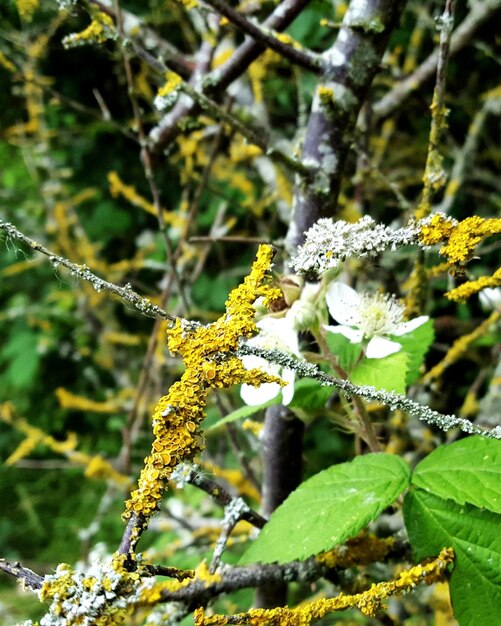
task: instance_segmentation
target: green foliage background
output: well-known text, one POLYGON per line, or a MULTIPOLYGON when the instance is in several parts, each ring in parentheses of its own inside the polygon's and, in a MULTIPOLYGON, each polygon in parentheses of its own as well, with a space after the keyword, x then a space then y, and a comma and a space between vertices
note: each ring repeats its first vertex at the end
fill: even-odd
MULTIPOLYGON (((107 175, 115 171, 144 198, 151 199, 140 156, 120 53, 112 43, 65 50, 60 42, 65 35, 82 30, 89 21, 84 11, 74 9, 61 20, 55 2, 43 0, 31 23, 21 21, 15 3, 9 0, 0 6, 0 51, 16 67, 13 72, 0 63, 0 216, 16 224, 28 235, 78 263, 97 262, 96 272, 158 300, 170 274, 164 237, 181 250, 178 266, 185 299, 174 287, 164 308, 187 317, 210 321, 222 311, 228 293, 248 271, 256 246, 239 242, 191 243, 172 227, 159 228, 157 218, 110 192, 107 175), (35 132, 12 132, 15 126, 29 121, 24 87, 27 68, 31 68, 40 89, 40 128, 35 132), (30 56, 29 47, 47 32, 50 36, 40 57, 30 56), (140 262, 121 271, 112 265, 132 258, 140 262), (96 94, 109 111, 110 119, 103 117, 96 94), (74 196, 89 189, 81 204, 74 196)), ((132 412, 143 416, 143 427, 133 449, 130 468, 134 477, 150 444, 147 418, 154 403, 180 374, 179 366, 165 352, 163 327, 157 331, 159 346, 153 352, 147 385, 134 409, 134 397, 154 323, 106 294, 98 294, 17 243, 1 239, 0 250, 0 403, 11 402, 17 415, 61 441, 74 431, 81 451, 114 459, 121 450, 123 431, 132 412), (119 399, 112 414, 61 407, 55 391, 61 387, 95 402, 119 399), (109 341, 110 333, 123 335, 122 343, 109 341)), ((120 518, 125 491, 83 477, 83 472, 41 444, 16 465, 0 467, 0 556, 21 561, 41 574, 51 570, 57 563, 86 558, 92 545, 103 541, 110 552, 119 543, 123 528, 120 518), (97 529, 90 527, 106 494, 97 529)), ((280 217, 285 198, 267 188, 251 159, 231 163, 231 147, 239 139, 226 128, 217 142, 222 164, 211 174, 197 201, 197 190, 215 137, 209 133, 198 138, 193 168, 182 152, 188 140, 181 140, 156 157, 155 178, 164 208, 179 213, 180 206, 196 202, 188 236, 208 235, 220 212, 224 211, 225 234, 279 242, 286 234, 288 222, 280 217), (225 168, 242 176, 239 180, 221 175, 225 168), (261 211, 255 208, 264 197, 270 197, 261 211)), ((425 83, 390 117, 394 126, 388 146, 382 148, 376 168, 360 168, 356 151, 351 152, 340 202, 345 213, 363 212, 389 225, 403 213, 387 182, 397 186, 412 205, 419 197, 428 141, 432 84, 425 83)), ((447 77, 448 128, 442 142, 448 172, 486 93, 499 86, 499 33, 495 19, 478 30, 473 41, 450 60, 447 77)), ((488 217, 498 214, 501 203, 499 179, 501 161, 499 109, 485 119, 476 151, 452 206, 457 220, 474 213, 488 217)), ((298 125, 311 103, 315 82, 312 76, 278 63, 269 65, 263 84, 267 122, 278 138, 300 139, 298 125)), ((478 399, 485 393, 494 368, 499 333, 490 332, 444 373, 440 385, 424 391, 435 410, 458 414, 481 368, 486 374, 475 390, 478 399)), ((422 24, 423 38, 415 62, 423 61, 436 42, 434 19, 441 10, 435 2, 410 2, 389 46, 390 51, 372 89, 369 101, 375 102, 404 74, 403 65, 416 24, 422 24)), ((431 283, 427 312, 435 319, 435 340, 425 366, 436 364, 453 341, 476 326, 486 316, 477 299, 461 306, 445 300, 442 295, 454 279, 446 274, 431 283)), ((303 389, 315 412, 306 432, 306 477, 353 457, 353 437, 337 427, 335 409, 327 421, 318 418, 326 399, 313 402, 314 391, 303 389)), ((122 8, 133 12, 190 58, 200 40, 185 12, 174 2, 151 0, 147 2, 122 2, 122 8)), ((320 52, 333 42, 335 30, 318 27, 321 19, 339 20, 342 4, 314 0, 288 31, 306 47, 320 52)), ((414 253, 405 250, 372 263, 355 265, 358 285, 378 286, 400 296, 414 253)), ((236 437, 247 461, 256 463, 256 443, 235 419, 231 436, 220 426, 208 432, 208 463, 227 468, 239 467, 231 439, 236 437)), ((406 434, 387 428, 398 452, 413 464, 447 438, 441 433, 406 434)), ((29 596, 11 598, 12 589, 3 578, 0 599, 7 619, 38 617, 41 608, 29 596)), ((185 550, 167 556, 170 564, 191 568, 210 552, 210 541, 202 537, 185 550)), ((202 494, 190 489, 167 496, 212 518, 221 514, 202 494)), ((211 402, 207 427, 242 407, 237 391, 211 402)), ((0 462, 4 462, 25 436, 0 421, 0 462)), ((500 247, 488 244, 469 269, 474 276, 491 272, 500 247)), ((162 81, 134 57, 130 63, 135 76, 143 75, 152 95, 162 81)), ((147 132, 157 118, 145 88, 137 94, 147 132)), ((179 538, 173 529, 144 540, 160 553, 179 538)), ((386 127, 380 120, 372 126, 369 139, 371 155, 377 154, 386 127)), ((401 392, 421 374, 410 362, 396 385, 401 392)), ((250 604, 250 592, 239 592, 233 602, 250 604)), ((228 558, 237 561, 244 549, 236 543, 228 558)), ((467 14, 467 4, 459 1, 457 22, 467 14)), ((405 624, 434 624, 409 617, 405 624)), ((294 178, 285 172, 290 189, 294 178)))

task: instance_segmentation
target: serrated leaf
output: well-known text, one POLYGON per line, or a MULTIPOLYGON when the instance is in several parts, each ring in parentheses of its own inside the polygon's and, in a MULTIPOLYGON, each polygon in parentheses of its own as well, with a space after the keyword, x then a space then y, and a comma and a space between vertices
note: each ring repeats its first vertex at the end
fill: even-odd
POLYGON ((277 397, 259 405, 245 405, 233 411, 206 429, 206 432, 217 429, 229 423, 252 416, 260 411, 280 402, 281 400, 281 393, 277 397))
POLYGON ((380 359, 370 359, 366 358, 360 362, 350 375, 350 381, 357 385, 369 385, 373 386, 377 389, 382 389, 388 391, 394 391, 401 394, 405 393, 407 370, 407 356, 405 352, 401 351, 380 359))
POLYGON ((453 609, 460 626, 477 626, 493 623, 494 616, 498 615, 501 604, 501 536, 500 529, 501 519, 499 515, 467 504, 461 505, 426 492, 420 489, 414 489, 404 496, 404 519, 416 560, 437 555, 443 547, 452 547, 455 552, 455 563, 450 582, 450 589, 453 609))
POLYGON ((440 446, 416 466, 412 476, 412 483, 420 488, 443 498, 453 500, 460 505, 467 503, 501 514, 501 441, 478 436, 471 436, 452 444, 440 446))
POLYGON ((406 383, 407 386, 413 383, 420 376, 420 369, 426 354, 435 337, 433 321, 431 318, 413 331, 404 335, 391 337, 392 341, 399 343, 402 347, 403 352, 408 355, 406 383))
POLYGON ((356 457, 352 462, 335 465, 317 474, 300 485, 275 511, 257 539, 244 554, 240 563, 245 564, 257 561, 265 563, 282 562, 305 558, 329 549, 355 535, 397 498, 408 485, 410 472, 409 467, 399 456, 380 453, 356 457))
POLYGON ((336 356, 339 364, 342 368, 349 372, 353 367, 361 353, 361 345, 356 343, 351 343, 349 339, 343 335, 338 333, 326 332, 325 337, 328 346, 331 353, 336 356))

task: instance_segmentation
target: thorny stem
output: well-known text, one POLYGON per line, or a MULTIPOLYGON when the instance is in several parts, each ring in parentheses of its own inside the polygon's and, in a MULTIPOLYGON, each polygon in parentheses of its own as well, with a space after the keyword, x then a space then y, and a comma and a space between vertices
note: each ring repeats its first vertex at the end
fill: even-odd
POLYGON ((167 312, 156 305, 152 304, 147 298, 141 296, 134 291, 129 286, 121 287, 100 278, 92 272, 84 265, 78 265, 59 255, 55 254, 43 245, 29 238, 20 231, 11 223, 0 220, 0 229, 4 231, 7 236, 21 241, 35 251, 40 252, 49 258, 49 260, 56 269, 60 265, 67 268, 71 274, 83 280, 90 282, 97 291, 105 290, 117 296, 132 305, 140 312, 145 315, 170 321, 177 321, 178 317, 167 312))

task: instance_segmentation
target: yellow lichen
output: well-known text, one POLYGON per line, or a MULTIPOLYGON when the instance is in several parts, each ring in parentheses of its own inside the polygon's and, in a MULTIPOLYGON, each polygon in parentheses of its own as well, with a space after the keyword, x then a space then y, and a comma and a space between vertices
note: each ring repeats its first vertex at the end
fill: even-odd
POLYGON ((164 97, 173 93, 183 82, 181 76, 174 72, 169 70, 165 75, 165 82, 163 86, 158 89, 158 96, 164 97))
POLYGON ((501 286, 501 267, 491 276, 484 276, 472 281, 469 281, 449 291, 445 295, 448 299, 457 302, 464 302, 477 293, 486 288, 495 288, 501 286))
MULTIPOLYGON (((384 600, 390 597, 403 594, 411 590, 418 584, 423 582, 430 584, 441 579, 447 567, 453 562, 454 554, 452 548, 444 548, 436 558, 425 564, 420 564, 401 572, 394 581, 375 583, 367 591, 353 595, 341 594, 334 598, 327 599, 323 598, 306 603, 294 608, 280 607, 273 609, 253 609, 243 614, 233 615, 231 622, 259 626, 307 626, 332 612, 357 607, 366 616, 375 617, 384 600)), ((228 617, 221 615, 207 616, 202 608, 196 610, 194 616, 195 626, 221 626, 228 623, 228 617)))
POLYGON ((421 228, 419 236, 420 243, 427 246, 445 242, 439 252, 443 256, 447 257, 448 263, 462 265, 469 261, 477 245, 484 239, 492 235, 501 233, 501 218, 484 218, 477 216, 469 217, 458 223, 442 214, 436 214, 430 219, 425 221, 421 228))
POLYGON ((455 341, 442 360, 423 376, 423 383, 428 383, 441 377, 446 368, 454 363, 466 353, 470 345, 476 340, 488 332, 491 325, 497 322, 501 317, 501 313, 495 310, 491 315, 478 326, 475 330, 468 334, 464 335, 455 341))
POLYGON ((208 390, 229 387, 236 384, 246 383, 257 386, 265 382, 276 382, 284 384, 280 379, 257 370, 245 370, 241 360, 229 354, 237 349, 240 338, 250 337, 258 331, 254 319, 255 312, 253 305, 256 298, 262 296, 266 304, 279 297, 280 292, 266 284, 265 279, 273 254, 271 246, 260 246, 257 256, 250 273, 241 285, 231 292, 226 303, 226 313, 215 322, 207 326, 201 325, 190 327, 178 320, 174 327, 168 330, 168 347, 172 354, 179 354, 183 359, 186 368, 180 381, 174 383, 167 394, 158 403, 153 414, 153 430, 154 438, 151 451, 139 478, 138 487, 127 502, 124 516, 126 520, 134 513, 147 520, 157 508, 173 469, 180 462, 191 460, 205 446, 200 425, 205 416, 205 407, 208 390))
POLYGON ((388 553, 396 541, 392 538, 381 539, 374 535, 363 532, 360 535, 347 541, 343 546, 339 546, 327 552, 322 553, 315 558, 320 562, 331 568, 338 567, 347 568, 359 565, 363 565, 382 560, 388 553))
POLYGON ((331 107, 334 99, 334 94, 333 89, 324 85, 319 85, 317 89, 317 93, 319 98, 321 102, 324 107, 331 107))
POLYGON ((15 67, 13 63, 0 51, 0 66, 10 72, 14 72, 16 68, 15 67))
POLYGON ((39 0, 16 0, 16 6, 19 14, 22 19, 28 22, 31 22, 33 16, 39 5, 39 0))
POLYGON ((67 409, 74 409, 82 411, 87 411, 101 413, 114 413, 121 409, 121 405, 114 400, 101 402, 91 400, 87 398, 72 393, 61 387, 58 387, 55 392, 58 400, 61 407, 67 409))
POLYGON ((73 33, 63 38, 63 45, 66 47, 72 47, 90 44, 102 44, 111 39, 116 39, 117 35, 115 29, 113 20, 110 16, 103 12, 94 10, 92 13, 92 21, 84 30, 78 33, 73 33))

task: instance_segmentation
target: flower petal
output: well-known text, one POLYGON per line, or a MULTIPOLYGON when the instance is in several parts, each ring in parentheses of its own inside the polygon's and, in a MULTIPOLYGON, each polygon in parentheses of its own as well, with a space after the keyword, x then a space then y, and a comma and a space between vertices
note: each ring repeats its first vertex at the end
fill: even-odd
MULTIPOLYGON (((282 388, 276 383, 263 383, 260 387, 256 387, 246 384, 241 385, 240 396, 247 405, 252 406, 256 406, 264 403, 276 397, 282 388)), ((292 393, 295 391, 292 385, 292 393)))
POLYGON ((429 316, 420 316, 418 317, 406 322, 399 323, 396 327, 391 334, 398 336, 400 336, 411 332, 429 320, 429 316))
POLYGON ((349 286, 339 282, 333 282, 328 286, 326 294, 326 300, 330 315, 339 323, 351 326, 358 326, 360 321, 360 312, 361 300, 359 294, 349 286))
POLYGON ((356 329, 354 329, 349 326, 340 325, 338 326, 332 326, 324 325, 324 329, 329 332, 337 334, 341 334, 351 341, 349 342, 353 343, 361 343, 363 338, 363 331, 356 329))
POLYGON ((299 356, 299 347, 297 331, 294 329, 292 320, 286 317, 279 318, 265 317, 257 323, 260 333, 250 340, 252 343, 266 349, 279 349, 299 356))
POLYGON ((295 371, 285 368, 282 371, 280 377, 288 384, 280 389, 282 389, 282 403, 286 406, 290 403, 293 397, 294 393, 295 371))
POLYGON ((377 359, 378 358, 383 358, 389 355, 397 352, 401 349, 401 345, 388 339, 384 338, 380 336, 374 336, 369 342, 366 349, 366 354, 367 358, 377 359))

